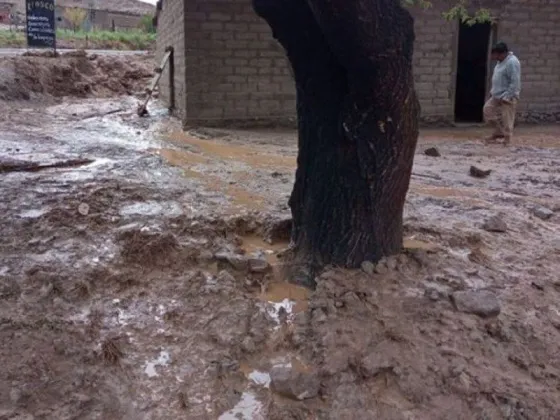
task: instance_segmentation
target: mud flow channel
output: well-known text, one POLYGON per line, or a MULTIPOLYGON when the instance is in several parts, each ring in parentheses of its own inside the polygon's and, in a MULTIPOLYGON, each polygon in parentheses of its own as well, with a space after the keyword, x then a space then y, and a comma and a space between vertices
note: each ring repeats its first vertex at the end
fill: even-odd
POLYGON ((148 118, 137 118, 134 98, 70 101, 57 106, 22 107, 0 122, 1 231, 0 242, 0 355, 4 368, 0 373, 0 419, 442 419, 446 418, 537 419, 559 418, 560 343, 560 234, 559 133, 558 127, 521 128, 512 147, 482 145, 478 130, 425 131, 420 141, 405 213, 406 236, 404 253, 353 271, 332 268, 321 274, 314 292, 286 281, 282 257, 288 247, 290 216, 288 204, 297 156, 295 132, 275 130, 180 130, 180 124, 154 104, 148 118), (470 165, 492 171, 486 179, 469 176, 470 165), (430 146, 439 148, 440 157, 426 156, 423 151, 430 146))

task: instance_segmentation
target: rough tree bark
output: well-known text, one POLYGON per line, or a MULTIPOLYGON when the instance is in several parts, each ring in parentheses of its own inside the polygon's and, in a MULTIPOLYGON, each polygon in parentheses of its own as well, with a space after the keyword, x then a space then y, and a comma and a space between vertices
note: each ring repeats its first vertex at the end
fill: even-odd
POLYGON ((295 258, 315 269, 328 264, 352 268, 357 267, 365 260, 373 261, 401 251, 403 242, 403 208, 409 185, 418 133, 419 105, 414 91, 412 69, 412 58, 414 37, 413 20, 409 13, 400 6, 399 0, 253 0, 254 10, 271 26, 274 36, 283 46, 293 69, 296 86, 299 135, 299 150, 295 183, 290 202, 293 218, 292 242, 295 258))

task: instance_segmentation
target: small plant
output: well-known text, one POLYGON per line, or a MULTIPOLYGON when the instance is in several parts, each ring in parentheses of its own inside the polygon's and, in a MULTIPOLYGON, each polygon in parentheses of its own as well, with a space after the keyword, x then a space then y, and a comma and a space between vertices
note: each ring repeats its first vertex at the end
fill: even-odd
POLYGON ((74 7, 75 8, 66 8, 64 12, 64 18, 69 22, 72 27, 73 31, 76 32, 81 28, 87 17, 87 13, 86 9, 74 7))
POLYGON ((144 15, 141 20, 141 21, 139 25, 139 29, 146 33, 150 33, 151 34, 156 33, 156 29, 154 25, 153 17, 150 15, 144 15))

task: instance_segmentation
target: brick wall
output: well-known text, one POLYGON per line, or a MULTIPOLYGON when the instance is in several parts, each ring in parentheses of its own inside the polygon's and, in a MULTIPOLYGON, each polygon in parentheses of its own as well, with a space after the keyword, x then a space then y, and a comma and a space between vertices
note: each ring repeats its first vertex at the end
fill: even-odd
MULTIPOLYGON (((282 50, 272 38, 269 27, 253 13, 250 0, 163 0, 163 8, 158 24, 158 53, 162 55, 162 46, 175 45, 178 58, 182 47, 186 54, 178 60, 175 80, 177 96, 185 102, 183 112, 188 122, 195 124, 257 119, 282 120, 295 116, 295 95, 292 77, 282 50), (185 36, 180 36, 184 24, 185 36), (186 38, 186 51, 183 42, 186 38)), ((519 111, 522 120, 560 119, 560 3, 556 0, 509 0, 493 11, 498 20, 498 38, 509 43, 521 61, 523 68, 523 90, 519 111)), ((449 3, 443 0, 434 0, 434 7, 427 10, 411 9, 415 19, 416 41, 414 59, 414 72, 424 121, 453 121, 458 22, 446 22, 440 15, 449 3)), ((491 7, 496 4, 495 0, 486 0, 491 7)))
POLYGON ((128 30, 140 28, 143 16, 139 15, 134 15, 120 12, 100 11, 96 11, 95 18, 93 22, 94 27, 100 27, 112 30, 114 22, 114 28, 117 30, 128 30))
MULTIPOLYGON (((158 30, 157 36, 156 59, 159 65, 167 47, 173 47, 174 53, 174 75, 173 79, 174 95, 174 113, 182 119, 186 120, 187 102, 186 71, 185 52, 185 10, 184 5, 187 0, 163 0, 161 9, 158 14, 157 22, 158 30)), ((160 83, 160 96, 162 100, 171 105, 170 72, 168 65, 162 75, 160 83)))
POLYGON ((509 0, 508 4, 503 7, 499 15, 501 21, 498 27, 499 38, 505 41, 513 52, 519 57, 522 67, 522 85, 521 100, 518 109, 520 119, 528 121, 548 120, 553 121, 560 121, 560 0, 509 0))
MULTIPOLYGON (((125 30, 138 29, 142 20, 142 16, 119 12, 113 12, 105 10, 86 9, 88 15, 80 27, 84 30, 112 30, 114 21, 114 28, 117 30, 125 30)), ((69 7, 61 6, 56 6, 56 16, 61 19, 57 22, 57 27, 60 29, 73 29, 72 25, 65 16, 66 11, 69 7)))
POLYGON ((438 7, 437 3, 433 2, 433 7, 425 10, 414 7, 410 10, 415 19, 415 32, 416 38, 413 61, 415 81, 415 87, 420 101, 422 112, 422 119, 428 122, 453 120, 454 106, 454 81, 455 77, 454 58, 454 50, 457 40, 457 22, 446 22, 441 15, 444 7, 438 7))
POLYGON ((252 9, 251 0, 188 0, 186 4, 186 29, 187 49, 186 53, 188 98, 187 103, 187 116, 189 121, 242 120, 263 118, 281 120, 295 115, 295 97, 293 81, 283 51, 273 39, 268 25, 256 16, 252 9))

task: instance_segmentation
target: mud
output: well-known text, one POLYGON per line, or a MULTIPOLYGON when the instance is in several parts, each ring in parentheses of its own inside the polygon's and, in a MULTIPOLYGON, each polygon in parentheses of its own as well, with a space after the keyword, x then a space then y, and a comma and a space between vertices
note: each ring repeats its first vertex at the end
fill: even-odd
POLYGON ((153 57, 148 55, 122 56, 115 55, 107 56, 92 54, 88 55, 83 51, 75 51, 54 56, 47 53, 28 53, 21 56, 7 57, 0 58, 0 100, 17 101, 37 100, 41 99, 71 97, 107 97, 126 94, 131 95, 142 91, 146 86, 148 78, 153 75, 153 57))
POLYGON ((512 147, 483 146, 477 129, 423 132, 405 213, 406 236, 404 253, 381 262, 370 273, 329 269, 321 275, 315 292, 287 283, 281 265, 289 226, 287 200, 292 186, 296 152, 294 132, 285 131, 196 130, 179 134, 179 125, 154 103, 147 118, 136 118, 134 97, 110 99, 72 99, 60 104, 22 107, 0 122, 0 163, 19 161, 44 165, 76 159, 92 159, 91 164, 29 172, 6 172, 1 175, 0 300, 0 418, 13 419, 371 419, 560 419, 560 305, 560 248, 559 127, 521 128, 512 147), (450 296, 461 290, 484 290, 499 299, 500 315, 487 318, 460 311, 450 296), (277 367, 289 369, 309 387, 311 399, 289 399, 272 390, 270 373, 277 367), (490 232, 482 228, 487 219, 497 215, 507 223, 506 232, 490 232), (486 179, 469 176, 470 165, 493 170, 486 179), (555 211, 547 221, 535 216, 536 204, 555 211), (422 150, 437 145, 441 157, 427 157, 422 150), (262 262, 255 271, 250 260, 262 262))

